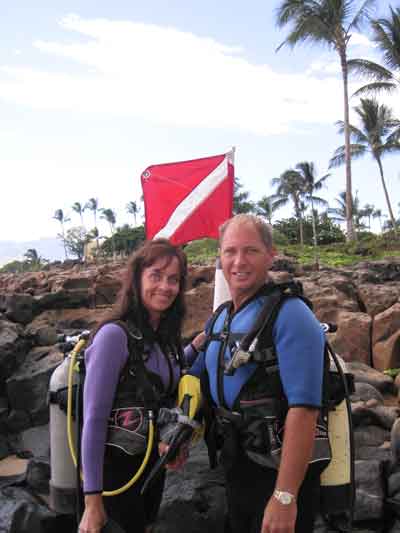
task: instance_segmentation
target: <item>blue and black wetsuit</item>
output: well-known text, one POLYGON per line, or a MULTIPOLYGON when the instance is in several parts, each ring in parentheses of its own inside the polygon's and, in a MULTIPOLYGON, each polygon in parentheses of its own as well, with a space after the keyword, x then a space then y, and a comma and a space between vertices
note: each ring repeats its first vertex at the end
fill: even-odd
MULTIPOLYGON (((312 312, 300 298, 288 298, 282 305, 273 326, 272 338, 278 362, 280 380, 287 409, 293 407, 308 407, 320 409, 322 405, 322 387, 323 383, 325 338, 319 323, 312 312)), ((240 338, 251 330, 268 297, 269 287, 265 286, 246 302, 235 312, 229 306, 224 309, 215 321, 210 332, 212 338, 205 351, 200 353, 190 371, 194 375, 207 378, 209 392, 212 402, 217 409, 221 407, 229 411, 240 411, 240 398, 247 386, 255 377, 260 365, 254 362, 250 362, 238 368, 232 377, 224 374, 223 364, 230 360, 240 338)), ((234 533, 260 532, 265 505, 274 491, 277 471, 258 464, 251 460, 239 444, 234 461, 224 465, 227 481, 227 497, 231 526, 234 533)), ((314 504, 316 500, 309 493, 319 486, 318 476, 307 475, 298 496, 299 510, 296 531, 306 532, 311 531, 315 513, 314 504)), ((266 380, 265 387, 270 386, 266 380)))

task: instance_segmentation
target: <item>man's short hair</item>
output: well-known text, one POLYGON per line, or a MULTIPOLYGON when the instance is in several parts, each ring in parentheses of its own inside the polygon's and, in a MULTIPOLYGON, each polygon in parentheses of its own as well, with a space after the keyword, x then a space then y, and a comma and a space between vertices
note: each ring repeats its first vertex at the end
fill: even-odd
POLYGON ((224 222, 219 228, 219 242, 220 246, 221 246, 224 235, 229 226, 233 223, 236 224, 252 224, 258 232, 262 241, 268 250, 271 250, 273 246, 272 237, 272 230, 271 226, 264 221, 264 220, 257 216, 249 214, 238 214, 224 222))

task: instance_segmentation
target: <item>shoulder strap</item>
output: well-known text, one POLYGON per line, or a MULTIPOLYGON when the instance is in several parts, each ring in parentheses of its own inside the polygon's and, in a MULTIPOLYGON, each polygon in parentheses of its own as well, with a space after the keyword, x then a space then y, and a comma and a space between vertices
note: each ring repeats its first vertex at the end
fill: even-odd
POLYGON ((142 333, 134 324, 121 321, 115 321, 126 333, 128 341, 128 348, 129 356, 127 364, 128 372, 132 372, 137 376, 138 386, 143 397, 144 405, 146 410, 157 410, 158 404, 156 396, 147 373, 143 358, 144 346, 144 341, 142 333))
POLYGON ((231 300, 229 300, 222 303, 213 313, 207 324, 206 329, 206 334, 207 334, 203 349, 205 351, 207 348, 209 343, 213 340, 220 338, 220 334, 215 335, 213 332, 214 325, 221 314, 224 310, 229 308, 231 304, 231 300))
POLYGON ((292 282, 287 282, 289 283, 274 284, 266 297, 266 300, 251 330, 243 339, 241 343, 241 348, 245 351, 249 349, 254 340, 257 340, 263 332, 269 329, 272 331, 273 324, 283 303, 287 298, 296 296, 301 298, 302 294, 302 287, 300 283, 292 282))

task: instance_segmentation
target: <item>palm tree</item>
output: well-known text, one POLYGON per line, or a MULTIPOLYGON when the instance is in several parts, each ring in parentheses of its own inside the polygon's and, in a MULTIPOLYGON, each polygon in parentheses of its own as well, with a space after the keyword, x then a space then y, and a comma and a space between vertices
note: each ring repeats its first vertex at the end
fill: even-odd
POLYGON ((316 171, 314 163, 310 162, 302 162, 297 164, 295 168, 303 177, 305 190, 304 201, 311 205, 313 233, 313 241, 315 248, 317 245, 316 216, 316 212, 314 205, 326 206, 329 202, 315 195, 314 192, 319 190, 323 187, 325 182, 330 176, 330 174, 326 174, 320 178, 316 180, 316 171))
POLYGON ((135 201, 131 201, 126 205, 126 209, 128 213, 133 215, 134 219, 135 227, 137 226, 137 216, 139 212, 139 208, 136 202, 135 201))
POLYGON ((364 0, 360 3, 353 0, 283 0, 277 11, 277 23, 280 28, 291 23, 291 29, 287 38, 278 48, 278 50, 284 45, 294 46, 303 43, 312 43, 323 44, 336 51, 339 55, 342 73, 344 98, 344 127, 346 166, 347 238, 351 241, 354 237, 352 215, 352 184, 350 146, 349 117, 348 72, 347 48, 353 30, 360 30, 369 16, 371 7, 376 0, 364 0))
POLYGON ((263 196, 256 204, 256 213, 257 215, 267 219, 268 222, 271 226, 272 222, 272 216, 274 211, 273 204, 273 198, 270 196, 263 196))
MULTIPOLYGON (((354 109, 358 116, 361 124, 360 128, 350 125, 351 138, 355 141, 350 146, 351 157, 355 159, 370 153, 377 163, 388 209, 390 218, 394 228, 396 231, 396 223, 387 189, 383 171, 382 157, 387 154, 400 151, 400 144, 398 140, 400 135, 400 121, 394 117, 391 109, 387 106, 383 104, 379 104, 375 99, 361 99, 360 105, 355 107, 354 109)), ((335 152, 330 162, 330 167, 335 167, 340 165, 344 162, 345 156, 345 146, 340 146, 335 152)), ((339 133, 343 132, 344 125, 342 121, 338 121, 339 133)))
POLYGON ((88 209, 92 211, 93 212, 94 220, 94 227, 97 227, 97 213, 99 209, 99 206, 98 199, 94 198, 90 198, 86 204, 85 203, 84 209, 88 209))
POLYGON ((36 249, 29 249, 25 252, 24 257, 25 257, 27 262, 34 265, 39 264, 41 261, 41 259, 36 249))
POLYGON ((111 232, 111 238, 113 253, 114 256, 115 252, 114 233, 116 221, 116 216, 115 212, 111 209, 107 209, 101 208, 103 209, 100 209, 101 214, 100 218, 105 220, 109 223, 111 232))
POLYGON ((394 8, 390 7, 390 18, 387 19, 383 18, 372 21, 373 34, 372 38, 378 48, 383 54, 383 58, 384 66, 369 60, 359 59, 350 60, 348 64, 350 71, 358 74, 367 76, 373 81, 365 85, 356 91, 355 95, 359 95, 379 91, 391 92, 397 88, 400 88, 400 8, 394 8))
POLYGON ((297 171, 290 169, 282 173, 280 177, 271 179, 271 185, 277 187, 276 194, 271 196, 272 208, 274 210, 278 209, 283 206, 292 201, 294 205, 295 215, 299 223, 300 243, 303 247, 304 242, 303 233, 303 219, 302 215, 305 206, 302 200, 305 194, 305 182, 303 176, 297 171))
POLYGON ((234 187, 233 208, 233 212, 236 216, 236 214, 252 213, 256 210, 254 204, 249 198, 250 194, 248 191, 242 190, 243 186, 238 177, 234 177, 234 187))
POLYGON ((78 202, 75 202, 72 206, 72 210, 79 214, 81 222, 81 226, 84 227, 83 218, 84 206, 78 202))
POLYGON ((365 204, 365 206, 361 209, 360 214, 361 212, 361 217, 364 217, 368 219, 368 229, 370 232, 371 228, 371 218, 373 215, 375 211, 375 209, 373 205, 371 204, 365 204))
POLYGON ((70 221, 70 219, 64 215, 64 213, 62 209, 57 209, 54 214, 53 218, 60 222, 62 231, 61 236, 63 242, 65 255, 65 258, 68 259, 68 257, 65 239, 65 229, 64 225, 65 223, 70 221))
MULTIPOLYGON (((336 222, 341 223, 346 222, 347 218, 347 212, 346 191, 339 192, 339 197, 335 199, 337 207, 332 208, 328 208, 327 212, 331 219, 336 222)), ((357 194, 353 199, 352 197, 352 210, 354 218, 355 225, 355 229, 359 230, 361 226, 361 219, 359 201, 357 194)))
MULTIPOLYGON (((88 209, 92 211, 93 212, 94 220, 94 228, 98 229, 97 228, 97 211, 99 210, 99 206, 98 199, 94 198, 90 198, 86 204, 85 203, 84 209, 88 209)), ((99 241, 97 236, 96 241, 97 250, 99 247, 99 241)))
POLYGON ((382 234, 382 217, 384 216, 382 213, 381 209, 375 209, 373 213, 372 212, 372 217, 374 218, 378 218, 380 227, 380 231, 382 234))

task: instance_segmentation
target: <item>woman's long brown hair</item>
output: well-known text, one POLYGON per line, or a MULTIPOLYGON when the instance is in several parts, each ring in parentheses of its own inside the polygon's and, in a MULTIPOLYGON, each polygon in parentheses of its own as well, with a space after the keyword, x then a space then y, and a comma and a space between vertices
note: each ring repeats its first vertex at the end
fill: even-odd
POLYGON ((179 350, 181 345, 181 337, 182 323, 185 311, 184 294, 187 272, 187 259, 181 249, 173 245, 166 239, 159 239, 147 241, 129 257, 126 271, 122 286, 118 294, 117 299, 111 311, 99 325, 96 330, 106 323, 119 320, 132 322, 142 332, 145 339, 149 341, 156 340, 165 345, 172 345, 179 350), (167 267, 175 256, 178 260, 179 266, 179 292, 172 305, 163 313, 158 330, 155 333, 149 322, 149 314, 141 299, 141 278, 143 270, 152 265, 159 259, 164 259, 167 267))

